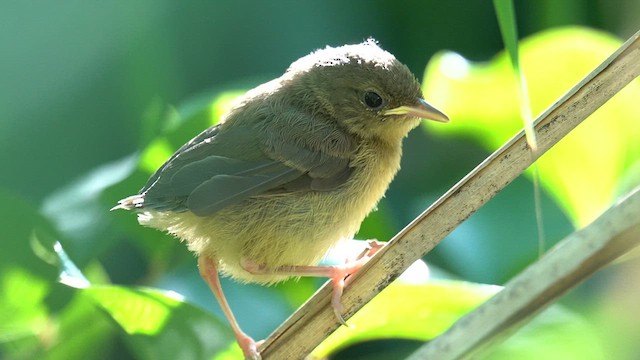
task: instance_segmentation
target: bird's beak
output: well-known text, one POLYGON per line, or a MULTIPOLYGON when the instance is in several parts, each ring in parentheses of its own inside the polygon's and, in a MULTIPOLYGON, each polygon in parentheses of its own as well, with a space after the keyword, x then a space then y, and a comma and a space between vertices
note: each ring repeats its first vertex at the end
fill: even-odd
POLYGON ((384 112, 384 115, 407 115, 411 116, 435 121, 439 122, 446 123, 450 121, 448 117, 443 113, 422 99, 418 97, 418 104, 413 106, 402 106, 391 109, 384 112))

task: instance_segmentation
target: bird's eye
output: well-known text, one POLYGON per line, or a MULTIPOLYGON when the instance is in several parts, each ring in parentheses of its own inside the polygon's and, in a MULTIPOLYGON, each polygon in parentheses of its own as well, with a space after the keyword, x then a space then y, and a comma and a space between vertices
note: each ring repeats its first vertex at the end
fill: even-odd
POLYGON ((366 91, 363 96, 364 102, 368 107, 374 110, 378 110, 379 109, 384 105, 384 101, 382 97, 377 93, 372 91, 366 91))

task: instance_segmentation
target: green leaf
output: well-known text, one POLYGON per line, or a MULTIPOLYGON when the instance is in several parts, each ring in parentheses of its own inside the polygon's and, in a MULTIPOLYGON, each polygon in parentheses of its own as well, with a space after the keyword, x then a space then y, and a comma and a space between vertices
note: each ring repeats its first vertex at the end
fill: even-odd
POLYGON ((42 278, 19 267, 11 267, 3 270, 0 276, 0 291, 3 295, 0 304, 0 343, 7 343, 36 335, 47 327, 48 312, 44 302, 50 288, 49 284, 42 278))
MULTIPOLYGON (((640 158, 640 129, 635 122, 640 116, 637 99, 640 94, 640 82, 634 81, 546 154, 537 162, 543 188, 549 192, 578 226, 588 223, 614 201, 620 181, 636 159, 640 158)), ((427 67, 424 82, 424 96, 453 119, 447 126, 429 127, 430 131, 445 136, 461 136, 471 138, 493 151, 518 132, 521 127, 515 83, 505 53, 500 53, 488 63, 482 64, 471 63, 457 54, 448 52, 435 55, 427 67)), ((522 69, 527 79, 533 113, 540 113, 604 60, 619 47, 621 41, 609 35, 589 29, 572 27, 542 32, 522 41, 520 47, 522 69)))
POLYGON ((355 343, 371 340, 390 338, 400 338, 426 341, 440 334, 450 327, 455 321, 501 289, 495 286, 449 281, 432 281, 426 284, 417 285, 396 281, 384 290, 350 319, 348 323, 351 327, 341 327, 316 348, 313 355, 317 357, 322 357, 355 343))
POLYGON ((515 14, 512 0, 494 0, 493 2, 499 25, 505 48, 508 52, 515 70, 519 71, 518 41, 518 37, 515 14))
POLYGON ((52 232, 51 227, 38 213, 36 209, 20 199, 6 194, 0 190, 0 295, 0 344, 0 358, 4 354, 17 357, 31 355, 43 346, 42 339, 51 332, 51 324, 46 301, 56 277, 56 268, 44 262, 33 251, 33 232, 48 233, 52 232))
POLYGON ((110 316, 127 335, 125 338, 131 349, 140 359, 202 359, 211 358, 234 343, 234 339, 228 327, 204 311, 189 304, 177 293, 145 288, 128 288, 117 286, 91 286, 83 291, 110 316))
MULTIPOLYGON (((113 344, 117 341, 118 333, 111 321, 96 307, 95 303, 80 293, 58 283, 58 290, 72 293, 73 297, 60 311, 55 317, 55 334, 54 339, 46 348, 41 356, 34 356, 34 358, 40 358, 48 360, 62 360, 75 359, 96 360, 122 358, 124 354, 113 344)), ((94 277, 92 273, 101 272, 98 266, 92 266, 87 269, 87 273, 94 277)))
MULTIPOLYGON (((324 341, 312 354, 317 357, 325 357, 357 343, 389 339, 415 340, 424 342, 439 336, 458 320, 499 291, 502 287, 455 281, 444 281, 440 280, 421 284, 410 284, 397 281, 388 287, 350 319, 348 323, 351 327, 341 327, 324 341)), ((558 305, 554 305, 540 314, 504 342, 486 351, 483 358, 495 360, 510 359, 561 359, 574 358, 600 360, 604 359, 603 345, 593 326, 584 319, 558 305)))
MULTIPOLYGON (((103 320, 105 316, 98 316, 95 306, 74 296, 69 289, 55 283, 60 272, 56 265, 63 263, 53 250, 54 244, 59 243, 51 225, 38 212, 35 208, 15 197, 9 196, 0 191, 0 275, 0 346, 0 358, 19 359, 44 359, 48 360, 85 359, 89 360, 106 359, 111 355, 112 333, 111 327, 103 320)), ((68 267, 65 272, 73 275, 72 268, 68 267)))
POLYGON ((493 2, 504 44, 510 59, 514 75, 517 79, 519 104, 524 128, 529 146, 533 149, 537 149, 536 135, 533 128, 530 102, 526 79, 520 65, 519 49, 518 42, 518 35, 516 23, 516 17, 512 0, 494 0, 493 2))
POLYGON ((229 328, 207 312, 186 302, 182 296, 174 292, 145 288, 130 288, 113 285, 95 285, 90 283, 69 258, 60 244, 56 243, 54 247, 60 266, 60 282, 71 287, 81 289, 82 293, 106 312, 126 335, 124 338, 131 350, 139 359, 199 359, 210 358, 235 343, 229 328))

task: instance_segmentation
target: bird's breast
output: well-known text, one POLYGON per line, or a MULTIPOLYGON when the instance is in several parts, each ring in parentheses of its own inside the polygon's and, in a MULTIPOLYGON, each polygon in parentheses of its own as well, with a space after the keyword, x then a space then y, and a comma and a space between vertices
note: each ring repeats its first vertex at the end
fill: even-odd
POLYGON ((368 213, 372 211, 383 196, 398 170, 400 166, 401 150, 400 145, 396 147, 374 143, 365 143, 360 146, 351 163, 354 168, 352 176, 336 198, 341 204, 345 212, 344 216, 353 220, 352 231, 355 232, 368 213))

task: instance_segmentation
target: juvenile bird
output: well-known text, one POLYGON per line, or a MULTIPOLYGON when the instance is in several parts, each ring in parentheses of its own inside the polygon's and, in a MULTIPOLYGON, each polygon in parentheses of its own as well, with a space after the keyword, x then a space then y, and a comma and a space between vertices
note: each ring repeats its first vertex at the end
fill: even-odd
POLYGON ((334 285, 332 305, 339 317, 341 310, 340 299, 345 278, 362 266, 367 257, 337 266, 317 266, 325 253, 340 240, 353 238, 363 220, 381 199, 400 166, 402 139, 419 124, 421 118, 448 123, 447 117, 423 100, 419 83, 406 66, 370 39, 362 43, 318 50, 294 62, 282 76, 248 91, 216 126, 210 127, 178 149, 151 177, 139 193, 121 200, 114 209, 136 210, 140 224, 169 232, 185 242, 197 256, 200 273, 213 292, 230 324, 246 358, 260 359, 256 342, 241 330, 232 313, 220 287, 219 274, 244 282, 271 284, 293 276, 320 276, 330 278, 334 285))

